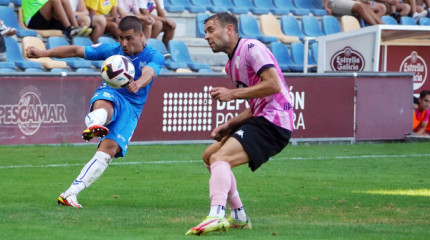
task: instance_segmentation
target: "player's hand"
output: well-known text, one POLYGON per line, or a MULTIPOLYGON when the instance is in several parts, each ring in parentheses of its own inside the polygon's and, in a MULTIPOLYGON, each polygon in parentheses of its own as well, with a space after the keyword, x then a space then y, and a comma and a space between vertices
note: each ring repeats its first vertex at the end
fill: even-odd
POLYGON ((43 57, 42 55, 42 51, 33 46, 30 46, 25 49, 26 53, 26 56, 29 58, 36 58, 43 57))
POLYGON ((216 99, 222 102, 226 102, 230 101, 234 99, 232 93, 232 91, 233 90, 222 87, 214 87, 216 88, 212 88, 210 92, 212 98, 216 99))
POLYGON ((211 134, 211 138, 212 138, 217 141, 221 141, 224 137, 230 133, 230 129, 226 123, 219 125, 218 127, 213 130, 211 134))
POLYGON ((131 81, 129 85, 127 87, 128 91, 132 93, 137 93, 139 91, 140 87, 138 83, 138 81, 131 81))

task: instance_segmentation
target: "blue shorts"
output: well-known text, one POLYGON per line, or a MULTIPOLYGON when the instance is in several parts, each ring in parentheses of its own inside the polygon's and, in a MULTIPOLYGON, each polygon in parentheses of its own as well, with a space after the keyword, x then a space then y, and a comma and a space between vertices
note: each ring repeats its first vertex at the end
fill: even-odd
POLYGON ((136 111, 136 107, 134 106, 120 93, 117 90, 109 88, 99 87, 95 92, 91 100, 91 106, 90 111, 92 111, 92 107, 95 101, 100 100, 106 100, 111 102, 114 108, 114 112, 109 124, 106 126, 109 130, 109 134, 104 137, 100 138, 100 142, 105 139, 112 139, 118 144, 122 151, 118 152, 114 157, 124 157, 127 151, 130 140, 137 125, 139 115, 136 111))

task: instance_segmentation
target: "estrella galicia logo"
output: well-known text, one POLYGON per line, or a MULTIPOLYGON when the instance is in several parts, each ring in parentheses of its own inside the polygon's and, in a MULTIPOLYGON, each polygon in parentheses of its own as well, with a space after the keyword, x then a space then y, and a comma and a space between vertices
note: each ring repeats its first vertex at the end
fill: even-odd
POLYGON ((363 71, 365 66, 365 61, 363 56, 357 51, 348 46, 343 49, 335 53, 332 57, 330 61, 331 69, 334 71, 363 71))
POLYGON ((413 82, 413 86, 414 90, 416 90, 423 86, 427 78, 427 65, 424 59, 420 56, 418 54, 416 51, 412 51, 410 55, 405 58, 401 64, 399 71, 402 72, 412 72, 414 73, 413 82))

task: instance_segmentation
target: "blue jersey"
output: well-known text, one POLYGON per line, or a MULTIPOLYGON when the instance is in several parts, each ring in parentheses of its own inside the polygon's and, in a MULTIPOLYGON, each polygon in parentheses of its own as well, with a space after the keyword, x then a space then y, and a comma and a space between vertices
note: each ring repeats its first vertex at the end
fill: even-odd
MULTIPOLYGON (((157 76, 164 64, 165 59, 163 55, 159 51, 152 47, 148 45, 146 45, 143 51, 138 54, 134 56, 126 56, 123 51, 120 43, 111 44, 105 43, 96 44, 96 45, 88 46, 84 46, 85 54, 85 59, 92 60, 104 60, 111 56, 116 55, 122 55, 128 58, 133 64, 135 68, 135 75, 134 80, 137 80, 141 75, 142 68, 145 66, 148 66, 154 69, 157 76)), ((139 115, 147 99, 150 87, 152 86, 153 80, 148 85, 138 91, 138 93, 136 94, 129 92, 126 88, 116 89, 118 91, 133 105, 136 107, 139 112, 139 115)), ((102 82, 101 88, 111 88, 102 82)))

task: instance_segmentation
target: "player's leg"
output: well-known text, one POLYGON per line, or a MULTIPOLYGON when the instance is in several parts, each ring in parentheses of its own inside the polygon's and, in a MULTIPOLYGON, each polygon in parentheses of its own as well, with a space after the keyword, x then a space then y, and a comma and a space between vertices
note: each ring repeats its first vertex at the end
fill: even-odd
POLYGON ((110 101, 100 99, 94 102, 93 107, 91 112, 86 115, 85 119, 85 123, 87 127, 83 132, 82 137, 85 141, 89 141, 94 137, 103 137, 109 133, 109 129, 105 126, 109 123, 114 111, 112 104, 110 101))
POLYGON ((105 31, 106 25, 106 20, 105 16, 101 15, 94 15, 89 18, 92 18, 92 22, 90 26, 93 28, 92 34, 91 35, 91 39, 93 43, 97 43, 98 39, 102 36, 105 31))
MULTIPOLYGON (((225 209, 229 192, 231 191, 232 181, 232 173, 231 168, 237 166, 247 163, 249 159, 247 154, 244 150, 239 141, 234 138, 228 138, 226 142, 215 153, 211 154, 209 161, 211 176, 209 181, 210 189, 210 195, 211 205, 208 217, 201 223, 187 231, 185 235, 201 235, 209 232, 218 231, 226 231, 229 227, 228 221, 225 217, 225 209)), ((213 148, 217 147, 213 144, 213 148)))

